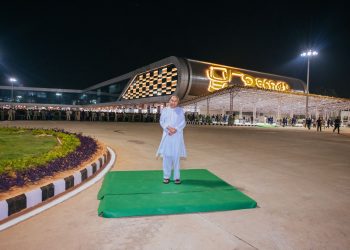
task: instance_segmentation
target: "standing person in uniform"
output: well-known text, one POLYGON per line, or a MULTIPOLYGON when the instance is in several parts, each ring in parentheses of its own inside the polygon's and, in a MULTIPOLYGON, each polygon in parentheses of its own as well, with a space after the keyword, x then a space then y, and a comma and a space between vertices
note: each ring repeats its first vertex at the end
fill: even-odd
POLYGON ((0 108, 0 119, 2 122, 5 118, 4 119, 5 115, 4 110, 3 108, 0 108))
POLYGON ((337 128, 338 131, 338 135, 340 132, 340 127, 341 121, 339 117, 337 117, 334 121, 334 127, 333 131, 334 133, 337 128))
POLYGON ((27 107, 26 114, 26 118, 27 120, 31 120, 31 110, 28 108, 27 107))
POLYGON ((71 112, 68 108, 66 111, 66 120, 69 121, 71 120, 71 112))
POLYGON ((183 130, 186 125, 185 117, 183 109, 179 107, 177 107, 179 102, 179 97, 174 95, 170 97, 169 106, 171 107, 166 107, 162 110, 160 120, 160 124, 163 129, 163 135, 157 152, 157 156, 161 156, 163 159, 163 183, 167 185, 170 181, 172 166, 174 170, 174 174, 173 178, 175 184, 181 184, 180 173, 180 157, 186 157, 187 155, 184 142, 183 134, 183 130))
POLYGON ((306 122, 306 128, 307 126, 308 130, 310 130, 311 124, 311 118, 306 118, 305 124, 306 122))
POLYGON ((317 132, 320 131, 321 133, 322 129, 322 121, 321 117, 319 117, 316 122, 317 124, 317 132))
POLYGON ((11 106, 10 109, 8 111, 8 120, 11 121, 13 120, 13 111, 11 106))

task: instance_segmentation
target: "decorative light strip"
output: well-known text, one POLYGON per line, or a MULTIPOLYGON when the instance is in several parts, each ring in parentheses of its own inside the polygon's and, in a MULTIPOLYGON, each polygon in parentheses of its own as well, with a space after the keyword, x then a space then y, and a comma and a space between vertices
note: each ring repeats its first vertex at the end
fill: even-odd
POLYGON ((177 85, 178 75, 177 68, 172 64, 159 68, 153 69, 149 71, 139 74, 135 76, 132 82, 126 91, 123 95, 123 99, 134 99, 159 96, 170 95, 174 93, 176 89, 177 85))
POLYGON ((269 79, 263 78, 259 78, 251 76, 252 75, 245 74, 239 71, 227 68, 221 67, 217 67, 211 66, 206 72, 207 77, 209 80, 208 92, 213 92, 220 89, 226 88, 231 81, 233 76, 240 77, 245 86, 273 90, 278 91, 287 92, 291 90, 290 86, 286 82, 282 81, 277 81, 269 79))

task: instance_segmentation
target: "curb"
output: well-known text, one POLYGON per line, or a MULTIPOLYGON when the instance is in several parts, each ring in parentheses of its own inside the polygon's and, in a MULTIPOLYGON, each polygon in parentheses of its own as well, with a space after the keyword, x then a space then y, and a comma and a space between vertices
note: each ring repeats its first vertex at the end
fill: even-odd
POLYGON ((69 190, 81 185, 86 181, 96 175, 99 170, 103 169, 107 164, 111 157, 109 150, 107 148, 107 152, 102 155, 94 162, 88 165, 83 169, 69 176, 55 181, 51 183, 46 185, 5 200, 0 200, 0 224, 4 223, 10 219, 15 217, 19 214, 23 214, 25 212, 29 209, 35 207, 40 206, 41 203, 50 201, 65 193, 69 190))

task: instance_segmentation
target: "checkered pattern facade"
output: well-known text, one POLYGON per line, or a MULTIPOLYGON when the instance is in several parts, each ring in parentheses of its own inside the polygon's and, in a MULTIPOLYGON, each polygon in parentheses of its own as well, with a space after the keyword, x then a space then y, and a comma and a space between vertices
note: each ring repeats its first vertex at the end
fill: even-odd
POLYGON ((174 94, 177 86, 178 75, 177 68, 172 64, 165 66, 148 71, 137 75, 133 80, 126 91, 123 96, 124 99, 136 99, 140 98, 161 96, 174 94))

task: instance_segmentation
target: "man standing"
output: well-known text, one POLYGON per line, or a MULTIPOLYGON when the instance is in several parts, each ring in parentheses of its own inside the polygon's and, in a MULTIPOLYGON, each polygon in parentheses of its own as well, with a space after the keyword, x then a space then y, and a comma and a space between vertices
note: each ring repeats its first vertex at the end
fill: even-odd
POLYGON ((71 120, 71 112, 68 108, 66 111, 66 120, 69 121, 71 120))
POLYGON ((0 108, 0 121, 2 121, 6 118, 4 118, 5 116, 4 109, 2 108, 0 108))
POLYGON ((11 121, 13 120, 13 110, 11 106, 10 109, 8 111, 8 120, 11 121))
POLYGON ((180 157, 186 157, 187 155, 184 142, 183 134, 183 130, 186 125, 185 117, 184 112, 182 108, 178 107, 179 100, 178 96, 173 95, 170 99, 169 104, 170 107, 166 107, 162 110, 160 120, 160 124, 163 129, 163 135, 157 152, 157 156, 161 156, 163 159, 163 183, 167 185, 170 181, 171 172, 172 166, 174 169, 174 184, 181 184, 180 175, 180 157))
POLYGON ((312 120, 311 122, 311 118, 306 118, 306 125, 309 130, 310 130, 311 124, 312 120))
POLYGON ((27 120, 31 120, 31 110, 28 108, 27 107, 26 114, 26 118, 27 120))
POLYGON ((322 121, 321 117, 319 117, 316 122, 317 124, 317 132, 320 131, 321 133, 322 129, 322 121))
POLYGON ((335 132, 335 130, 338 130, 338 135, 340 132, 340 127, 341 121, 339 117, 337 117, 334 121, 334 127, 333 132, 335 132))

